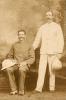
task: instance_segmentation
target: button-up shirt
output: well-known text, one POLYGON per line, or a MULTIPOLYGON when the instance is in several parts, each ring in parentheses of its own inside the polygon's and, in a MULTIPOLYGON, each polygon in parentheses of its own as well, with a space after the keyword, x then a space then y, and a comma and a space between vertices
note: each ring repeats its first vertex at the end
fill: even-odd
POLYGON ((54 22, 50 22, 52 23, 47 23, 41 26, 40 29, 39 29, 34 42, 33 44, 33 48, 35 49, 39 47, 40 45, 40 54, 53 54, 62 53, 63 51, 64 46, 64 42, 63 33, 61 28, 60 25, 54 22))
POLYGON ((20 42, 16 42, 12 47, 8 55, 8 58, 13 58, 17 60, 19 64, 20 63, 23 61, 27 61, 25 62, 30 65, 31 64, 35 61, 35 54, 33 48, 30 48, 30 47, 27 42, 28 41, 24 41, 20 42))

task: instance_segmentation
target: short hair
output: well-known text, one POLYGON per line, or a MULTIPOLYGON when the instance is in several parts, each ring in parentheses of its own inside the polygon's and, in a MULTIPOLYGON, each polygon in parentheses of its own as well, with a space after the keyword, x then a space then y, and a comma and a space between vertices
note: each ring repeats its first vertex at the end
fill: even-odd
POLYGON ((18 30, 18 36, 20 32, 24 32, 25 36, 26 35, 26 31, 21 29, 22 30, 18 30))
POLYGON ((48 14, 52 14, 53 17, 53 12, 50 10, 46 12, 46 16, 48 14))

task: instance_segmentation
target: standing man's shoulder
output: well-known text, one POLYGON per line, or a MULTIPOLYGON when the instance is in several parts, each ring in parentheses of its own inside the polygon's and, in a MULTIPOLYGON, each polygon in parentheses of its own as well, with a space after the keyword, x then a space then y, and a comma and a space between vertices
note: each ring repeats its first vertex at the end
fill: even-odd
POLYGON ((42 29, 46 27, 47 25, 47 23, 46 23, 42 25, 41 25, 39 29, 42 29))
POLYGON ((62 31, 61 25, 55 22, 52 23, 52 28, 58 31, 62 31))
POLYGON ((55 22, 53 22, 53 25, 58 28, 61 28, 61 25, 55 22))
POLYGON ((47 27, 47 23, 46 23, 42 25, 41 25, 38 30, 38 31, 42 31, 47 27))

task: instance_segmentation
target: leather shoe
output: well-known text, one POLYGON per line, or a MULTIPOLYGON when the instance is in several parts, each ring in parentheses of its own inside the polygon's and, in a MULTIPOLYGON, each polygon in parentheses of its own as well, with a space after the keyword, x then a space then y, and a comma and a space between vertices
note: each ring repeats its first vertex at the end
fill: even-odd
POLYGON ((19 95, 23 96, 25 94, 24 91, 23 89, 23 91, 19 91, 19 95))
POLYGON ((10 92, 10 95, 16 95, 18 93, 16 89, 15 91, 10 92))

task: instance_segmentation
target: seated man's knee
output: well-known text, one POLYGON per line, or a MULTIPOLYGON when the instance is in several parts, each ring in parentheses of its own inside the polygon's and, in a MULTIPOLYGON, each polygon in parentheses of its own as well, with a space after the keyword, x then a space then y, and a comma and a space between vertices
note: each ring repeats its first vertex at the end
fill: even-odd
POLYGON ((24 68, 20 67, 19 70, 19 72, 26 72, 27 71, 26 68, 24 68))
POLYGON ((22 70, 24 69, 19 68, 19 75, 25 76, 26 75, 26 71, 22 70))
POLYGON ((25 71, 21 68, 19 68, 19 72, 23 72, 25 71))

